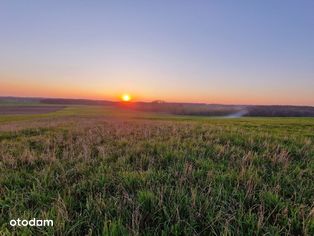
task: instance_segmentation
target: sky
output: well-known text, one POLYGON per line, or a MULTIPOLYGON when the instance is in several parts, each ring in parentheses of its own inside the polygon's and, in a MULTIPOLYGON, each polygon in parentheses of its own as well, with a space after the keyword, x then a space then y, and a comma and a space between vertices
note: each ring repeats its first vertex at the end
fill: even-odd
POLYGON ((121 94, 128 93, 137 101, 150 101, 158 99, 173 102, 194 102, 236 104, 271 104, 314 105, 314 0, 253 0, 249 1, 215 0, 208 1, 202 0, 186 1, 182 0, 132 1, 69 0, 65 1, 27 0, 29 1, 3 0, 0 3, 0 96, 54 97, 117 100, 121 94))

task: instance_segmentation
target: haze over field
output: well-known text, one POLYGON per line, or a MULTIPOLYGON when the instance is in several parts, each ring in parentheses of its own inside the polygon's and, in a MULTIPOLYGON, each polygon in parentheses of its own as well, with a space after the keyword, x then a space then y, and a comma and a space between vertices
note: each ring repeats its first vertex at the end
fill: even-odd
POLYGON ((0 14, 0 83, 0 96, 24 96, 78 98, 118 100, 123 93, 130 93, 134 101, 149 101, 161 99, 171 102, 194 102, 236 104, 266 104, 314 105, 314 13, 314 2, 309 0, 295 1, 255 1, 234 3, 226 1, 132 1, 128 2, 106 1, 10 1, 1 1, 0 14))

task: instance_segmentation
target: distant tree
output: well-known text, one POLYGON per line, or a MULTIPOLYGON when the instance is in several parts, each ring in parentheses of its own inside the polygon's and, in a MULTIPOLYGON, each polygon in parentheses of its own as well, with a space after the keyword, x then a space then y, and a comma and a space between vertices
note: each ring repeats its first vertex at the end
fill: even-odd
POLYGON ((155 100, 150 103, 157 104, 162 104, 167 103, 165 101, 161 100, 155 100))

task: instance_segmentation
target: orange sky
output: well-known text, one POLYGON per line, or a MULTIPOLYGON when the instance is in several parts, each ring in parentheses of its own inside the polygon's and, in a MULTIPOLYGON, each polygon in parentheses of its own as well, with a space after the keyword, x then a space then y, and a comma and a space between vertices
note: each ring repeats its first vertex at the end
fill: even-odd
POLYGON ((314 105, 314 60, 313 1, 290 1, 284 4, 280 1, 257 1, 236 4, 226 1, 203 1, 196 3, 192 1, 133 1, 129 5, 116 1, 80 1, 79 5, 71 1, 64 1, 60 4, 53 1, 6 1, 1 4, 0 25, 0 96, 56 97, 118 100, 122 93, 130 93, 135 101, 164 100, 170 102, 190 102, 236 104, 273 104, 314 105))
POLYGON ((261 95, 255 94, 248 91, 243 94, 232 93, 232 91, 228 97, 223 93, 219 94, 219 91, 211 94, 196 94, 180 93, 180 91, 175 91, 171 94, 164 94, 163 91, 144 91, 132 89, 111 90, 110 88, 99 88, 92 90, 91 89, 78 86, 73 86, 65 84, 39 84, 24 82, 11 82, 6 81, 1 83, 0 92, 1 96, 37 97, 68 98, 98 99, 101 100, 120 100, 122 94, 127 93, 131 95, 133 101, 143 101, 164 100, 168 102, 184 102, 207 103, 232 104, 271 104, 294 105, 313 105, 314 101, 306 97, 302 98, 294 99, 294 96, 280 96, 274 91, 269 91, 269 94, 261 95))

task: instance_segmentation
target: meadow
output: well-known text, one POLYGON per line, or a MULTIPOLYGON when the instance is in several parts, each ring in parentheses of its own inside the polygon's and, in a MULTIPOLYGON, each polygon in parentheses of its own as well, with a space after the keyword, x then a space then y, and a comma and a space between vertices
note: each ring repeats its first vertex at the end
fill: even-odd
POLYGON ((230 119, 213 117, 179 116, 132 111, 115 108, 91 106, 70 106, 64 109, 44 114, 0 115, 0 235, 314 235, 314 118, 244 118, 230 119), (24 219, 52 219, 55 227, 10 227, 9 220, 19 218, 24 219))

